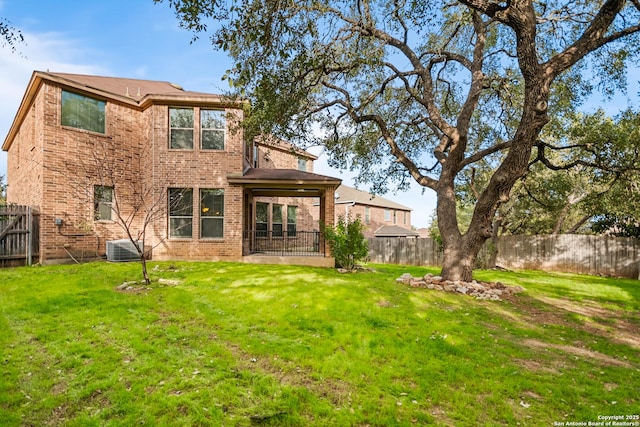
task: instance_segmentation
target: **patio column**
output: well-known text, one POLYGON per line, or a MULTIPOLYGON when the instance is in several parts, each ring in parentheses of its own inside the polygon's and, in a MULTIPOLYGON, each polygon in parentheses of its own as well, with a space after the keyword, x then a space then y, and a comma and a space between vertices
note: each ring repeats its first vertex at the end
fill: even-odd
MULTIPOLYGON (((327 227, 333 227, 335 220, 335 186, 327 186, 323 194, 320 198, 320 207, 319 211, 320 217, 320 223, 327 227)), ((324 233, 320 233, 320 244, 324 249, 325 257, 330 257, 331 253, 330 248, 324 237, 324 233)))

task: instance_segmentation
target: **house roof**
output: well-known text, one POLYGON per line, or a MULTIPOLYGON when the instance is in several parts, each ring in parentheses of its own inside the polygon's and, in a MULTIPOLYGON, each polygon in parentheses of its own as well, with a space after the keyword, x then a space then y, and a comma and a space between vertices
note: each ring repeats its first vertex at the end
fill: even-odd
POLYGON ((232 184, 241 184, 246 188, 251 189, 254 195, 263 196, 284 196, 297 197, 301 196, 314 197, 321 195, 327 187, 336 187, 341 184, 341 179, 328 176, 291 169, 272 169, 250 168, 242 175, 227 175, 228 182, 232 184))
POLYGON ((290 143, 289 142, 273 136, 259 136, 255 138, 255 142, 260 145, 266 147, 271 148, 288 153, 307 158, 313 160, 317 160, 318 157, 290 143))
POLYGON ((374 233, 374 237, 420 237, 420 233, 395 225, 383 225, 377 229, 374 233))
POLYGON ((2 146, 2 150, 8 150, 20 126, 39 90, 44 81, 52 82, 77 91, 81 93, 103 99, 120 102, 142 110, 153 104, 167 104, 178 103, 182 105, 203 105, 232 107, 239 108, 241 103, 230 100, 221 95, 186 91, 178 85, 169 82, 112 77, 96 76, 77 74, 34 71, 8 134, 2 146))
POLYGON ((347 186, 343 184, 336 189, 336 197, 335 204, 350 203, 354 203, 364 205, 380 207, 406 211, 412 211, 412 209, 400 204, 379 196, 347 186))

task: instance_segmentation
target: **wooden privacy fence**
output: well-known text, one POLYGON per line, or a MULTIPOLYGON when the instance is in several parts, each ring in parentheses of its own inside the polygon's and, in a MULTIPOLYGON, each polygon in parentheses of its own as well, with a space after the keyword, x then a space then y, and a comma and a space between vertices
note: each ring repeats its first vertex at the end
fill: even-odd
MULTIPOLYGON (((502 236, 498 238, 495 247, 488 242, 479 255, 478 260, 489 260, 492 251, 497 251, 495 265, 509 269, 534 269, 640 279, 640 243, 639 239, 604 236, 572 235, 547 235, 543 236, 502 236)), ((369 238, 369 257, 371 262, 410 265, 442 265, 442 253, 437 244, 431 239, 420 238, 416 239, 398 238, 369 238)))
POLYGON ((39 246, 39 215, 37 210, 28 206, 10 205, 0 205, 0 266, 31 265, 33 260, 38 258, 39 246))

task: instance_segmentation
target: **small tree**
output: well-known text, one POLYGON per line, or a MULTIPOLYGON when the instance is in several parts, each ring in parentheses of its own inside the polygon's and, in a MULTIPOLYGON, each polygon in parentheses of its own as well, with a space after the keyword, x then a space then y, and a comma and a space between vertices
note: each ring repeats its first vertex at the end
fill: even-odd
POLYGON ((365 259, 368 254, 368 243, 364 236, 363 232, 365 227, 358 216, 354 219, 340 215, 337 224, 333 227, 323 227, 323 232, 338 266, 349 270, 353 270, 357 262, 365 259))
POLYGON ((0 175, 0 205, 2 205, 6 203, 6 185, 4 181, 5 178, 4 175, 0 175))
POLYGON ((86 218, 93 216, 89 228, 95 232, 99 226, 104 229, 105 225, 99 223, 103 214, 107 215, 111 223, 121 230, 136 250, 141 266, 143 278, 147 286, 151 282, 148 272, 146 262, 149 258, 152 249, 164 240, 163 236, 152 246, 146 245, 148 234, 155 225, 165 217, 168 207, 181 202, 176 200, 168 200, 166 189, 171 186, 168 180, 162 183, 154 183, 139 176, 126 180, 122 178, 130 170, 140 170, 144 168, 145 159, 149 158, 148 147, 142 144, 138 147, 141 151, 129 155, 128 162, 121 162, 119 149, 108 142, 101 144, 97 143, 93 146, 92 155, 81 159, 74 158, 67 163, 65 169, 57 172, 68 175, 74 196, 85 206, 93 206, 95 212, 85 212, 86 218))

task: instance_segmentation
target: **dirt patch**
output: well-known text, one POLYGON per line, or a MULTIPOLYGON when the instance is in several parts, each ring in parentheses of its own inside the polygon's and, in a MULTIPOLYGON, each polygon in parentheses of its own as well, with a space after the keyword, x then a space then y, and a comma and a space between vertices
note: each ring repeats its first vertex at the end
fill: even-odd
POLYGON ((539 297, 538 300, 548 305, 551 309, 542 309, 535 306, 529 299, 512 299, 508 302, 513 304, 518 312, 522 313, 525 321, 531 324, 541 325, 545 324, 559 325, 585 331, 616 343, 628 345, 633 348, 640 350, 640 324, 623 318, 619 312, 601 307, 594 301, 585 301, 578 303, 564 299, 545 297, 539 297), (583 323, 567 320, 567 313, 576 314, 585 318, 583 323))
POLYGON ((574 356, 596 360, 607 365, 629 368, 633 367, 629 362, 617 359, 607 355, 582 347, 567 345, 552 344, 533 339, 526 339, 521 343, 525 346, 540 349, 546 349, 550 348, 574 355, 574 356))

